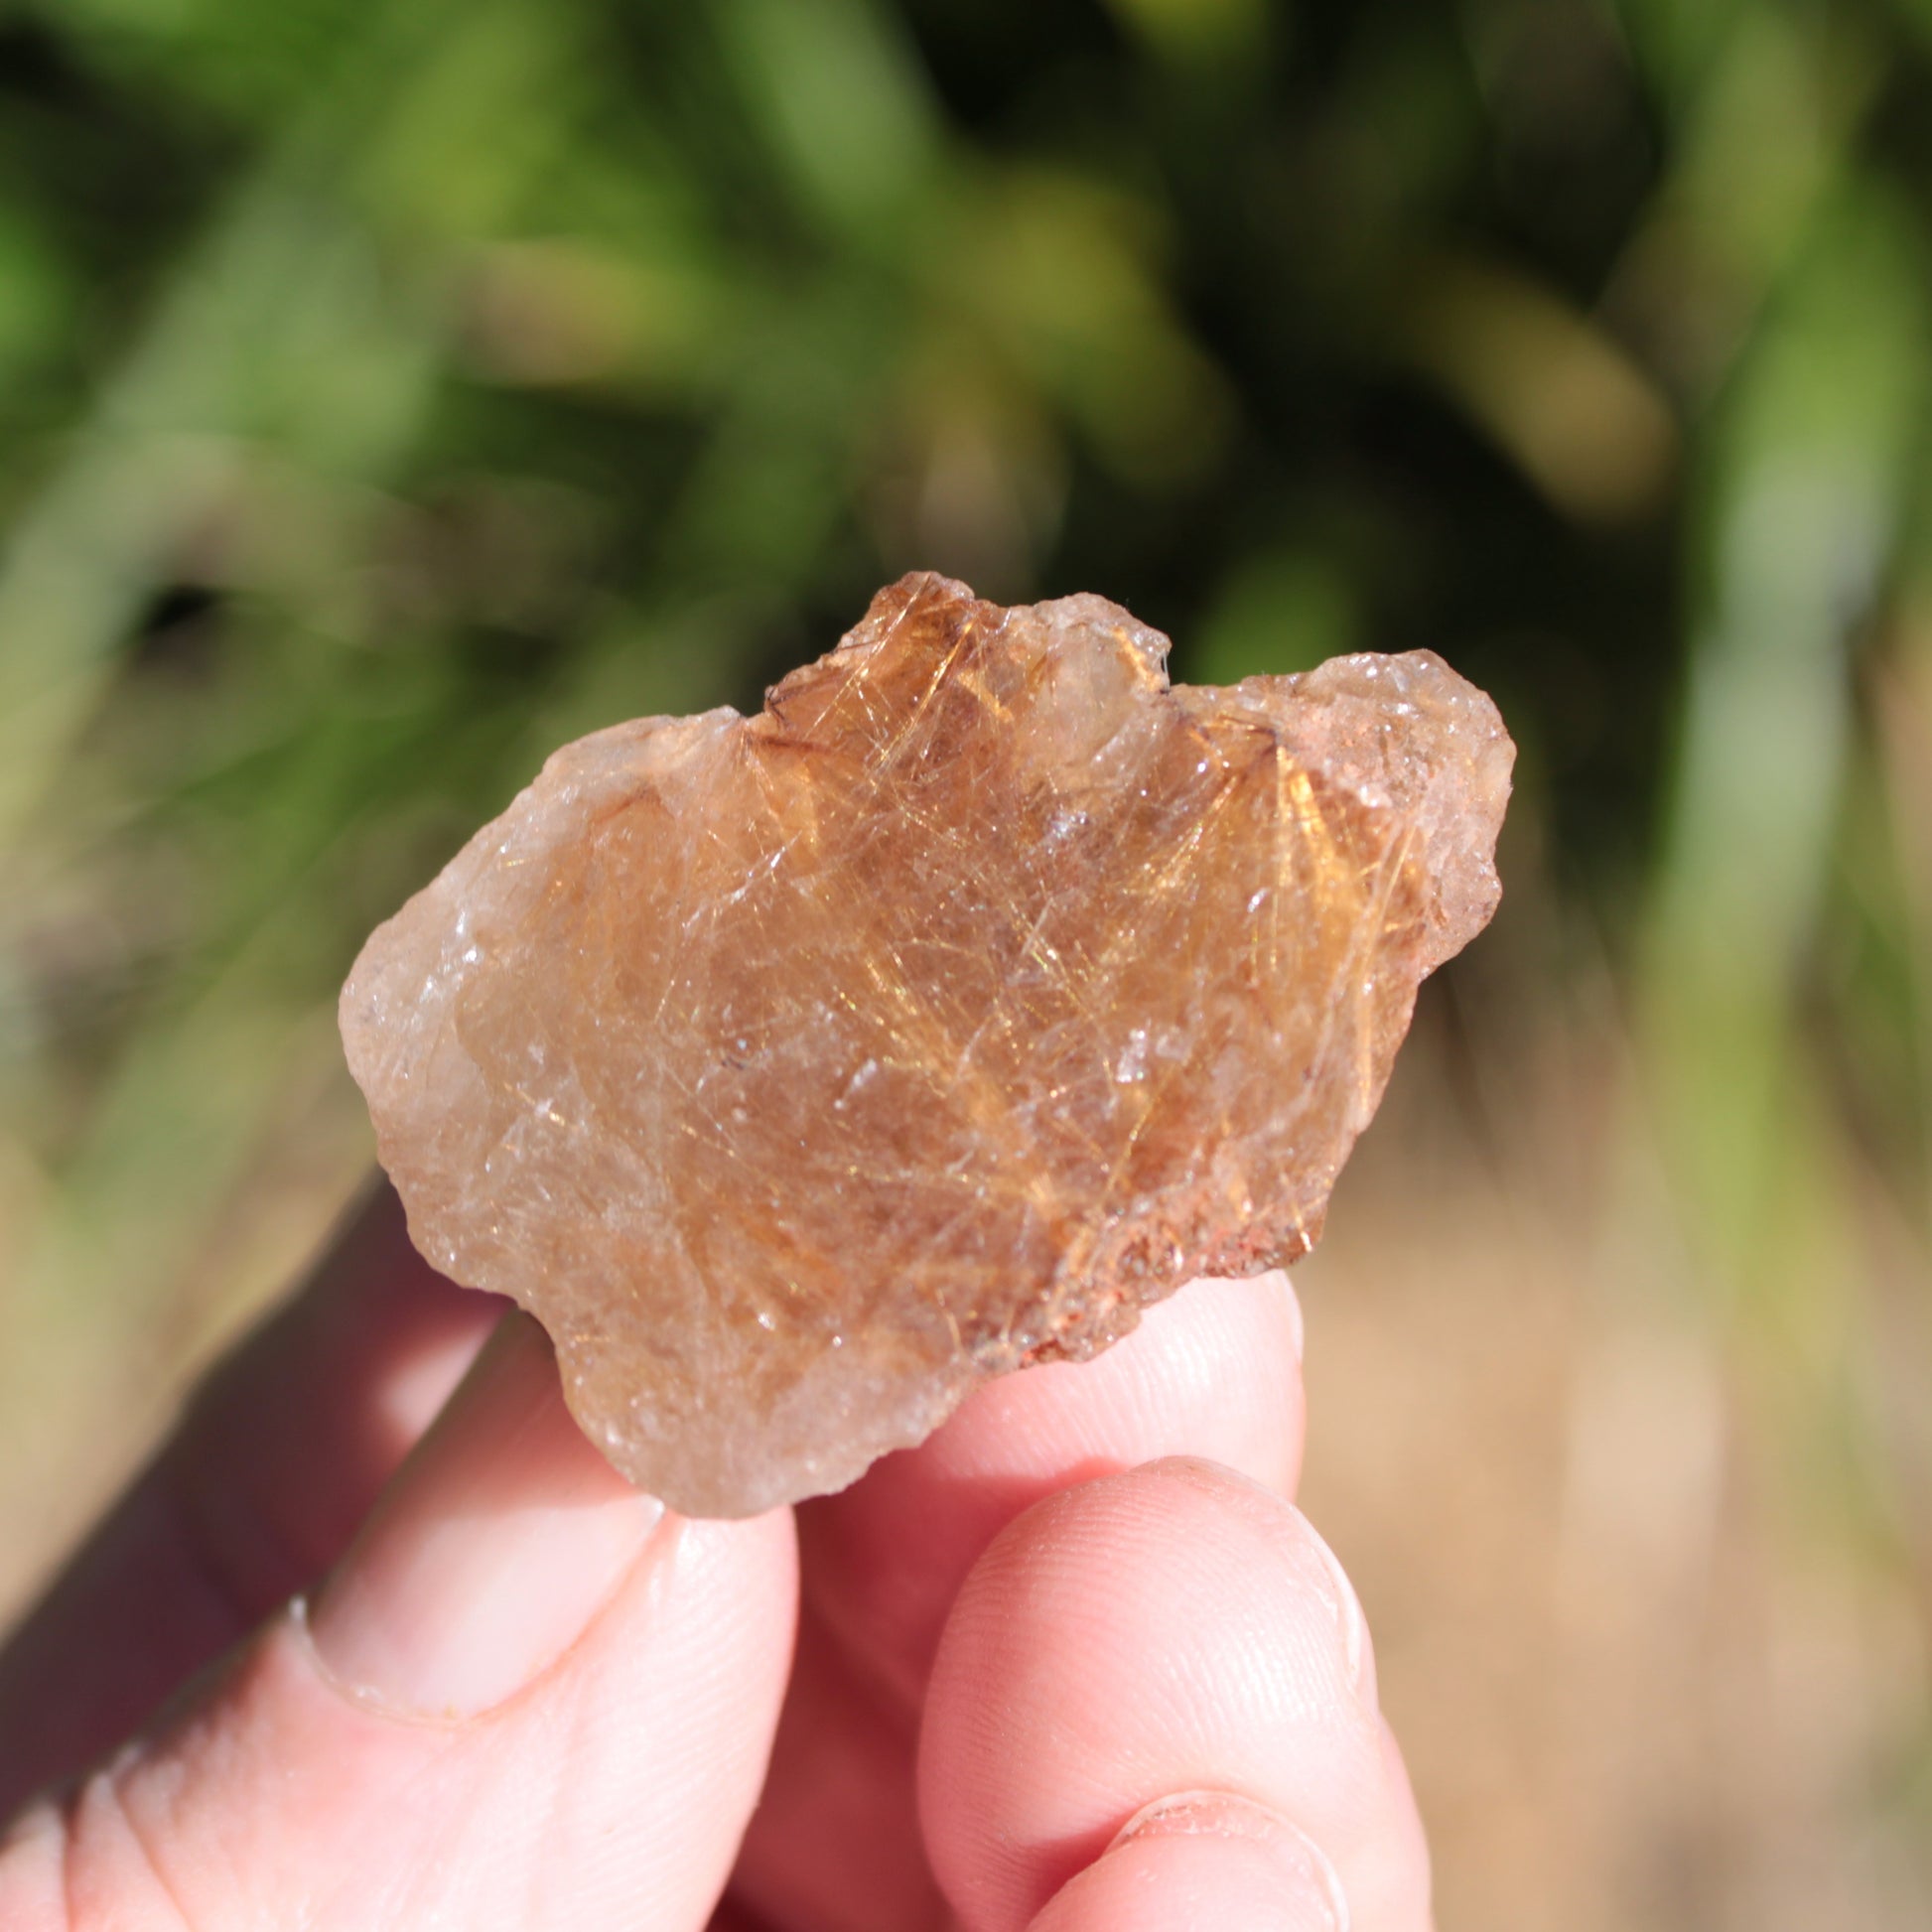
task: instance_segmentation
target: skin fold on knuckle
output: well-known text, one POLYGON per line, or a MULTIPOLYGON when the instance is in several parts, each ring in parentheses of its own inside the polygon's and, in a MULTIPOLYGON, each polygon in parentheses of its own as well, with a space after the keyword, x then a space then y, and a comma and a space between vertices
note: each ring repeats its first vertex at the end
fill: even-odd
POLYGON ((21 1932, 74 1932, 67 1896, 68 1834, 59 1808, 48 1799, 37 1799, 13 1819, 0 1838, 0 1925, 19 1928, 21 1932))
POLYGON ((16 1818, 0 1840, 0 1924, 10 1932, 203 1932, 176 1895, 152 1841, 128 1813, 112 1768, 89 1775, 62 1797, 39 1797, 16 1818))

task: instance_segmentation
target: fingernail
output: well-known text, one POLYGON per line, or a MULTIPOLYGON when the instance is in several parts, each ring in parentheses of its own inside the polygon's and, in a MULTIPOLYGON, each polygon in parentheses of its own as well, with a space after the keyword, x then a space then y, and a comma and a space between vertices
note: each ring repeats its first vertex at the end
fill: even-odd
POLYGON ((1281 1276, 1285 1290, 1293 1350, 1298 1363, 1305 1361, 1305 1344, 1306 1340, 1304 1311, 1291 1276, 1284 1270, 1281 1276))
POLYGON ((1333 1932, 1348 1932, 1351 1912, 1334 1865, 1318 1846, 1288 1819, 1251 1799, 1230 1792, 1195 1790, 1166 1796, 1145 1807, 1127 1822, 1108 1847, 1109 1853, 1127 1842, 1165 1836, 1201 1836, 1237 1839, 1264 1847, 1282 1868, 1283 1881, 1315 1904, 1333 1932))
POLYGON ((580 1433, 565 1408, 548 1339, 530 1316, 512 1313, 501 1323, 439 1418, 400 1469, 308 1613, 313 1646, 324 1668, 346 1692, 394 1713, 456 1719, 490 1710, 525 1688, 572 1647, 641 1556, 664 1514, 662 1505, 628 1486, 580 1433))
POLYGON ((1378 1696, 1372 1648, 1369 1642, 1365 1616, 1357 1594, 1336 1555, 1304 1517, 1306 1533, 1325 1575, 1323 1583, 1317 1586, 1324 1603, 1334 1617, 1341 1640, 1346 1677, 1366 1707, 1376 1709, 1378 1696))

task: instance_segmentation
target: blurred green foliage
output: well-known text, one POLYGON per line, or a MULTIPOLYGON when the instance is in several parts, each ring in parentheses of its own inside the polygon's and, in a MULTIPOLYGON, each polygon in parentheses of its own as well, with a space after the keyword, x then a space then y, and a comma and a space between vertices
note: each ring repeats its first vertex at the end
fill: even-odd
MULTIPOLYGON (((1094 588, 1175 634, 1178 675, 1291 669, 1340 648, 1433 646, 1497 694, 1525 748, 1516 857, 1606 956, 1630 1025, 1629 1112, 1654 1124, 1684 1288, 1772 1361, 1798 1453, 1873 1540, 1932 1573, 1932 1478, 1922 1427, 1932 1105, 1932 4, 1919 0, 5 0, 0 32, 0 1195, 9 1301, 85 1339, 170 1306, 233 1199, 342 1104, 329 1008, 357 941, 564 738, 623 715, 735 702, 839 635, 886 577, 931 564, 1003 599, 1094 588)), ((328 1137, 317 1184, 340 1187, 362 1143, 328 1137)))

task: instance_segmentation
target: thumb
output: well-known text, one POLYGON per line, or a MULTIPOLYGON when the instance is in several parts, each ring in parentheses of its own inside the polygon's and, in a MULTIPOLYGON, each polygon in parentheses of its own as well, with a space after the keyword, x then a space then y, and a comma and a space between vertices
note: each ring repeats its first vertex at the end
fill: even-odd
POLYGON ((312 1607, 294 1602, 197 1684, 153 1729, 67 1798, 29 1811, 0 1850, 0 1923, 86 1932, 95 1927, 240 1928, 282 1923, 369 1932, 434 1923, 480 1928, 702 1927, 724 1885, 760 1783, 789 1661, 797 1587, 788 1513, 738 1523, 687 1522, 631 1491, 580 1435, 564 1408, 548 1343, 528 1317, 510 1316, 395 1478, 312 1607))

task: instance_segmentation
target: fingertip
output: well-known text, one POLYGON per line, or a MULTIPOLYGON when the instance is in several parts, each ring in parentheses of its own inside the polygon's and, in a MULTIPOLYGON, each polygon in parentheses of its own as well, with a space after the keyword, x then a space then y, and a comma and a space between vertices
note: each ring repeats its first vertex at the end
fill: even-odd
POLYGON ((1022 1926, 1078 1867, 1097 1859, 1124 1817, 1164 1791, 1205 1788, 1237 1792, 1294 1820, 1329 1851, 1355 1890, 1357 1872, 1374 1893, 1413 1895, 1413 1863, 1383 1759, 1383 1732, 1353 1594, 1301 1511, 1260 1484, 1199 1458, 1174 1458, 1066 1490, 1036 1505, 1004 1531, 973 1570, 947 1622, 928 1693, 919 1763, 920 1810, 936 1875, 974 1931, 1022 1926), (1384 1876, 1380 1868, 1390 1844, 1401 1867, 1384 1876))
POLYGON ((1175 1483, 1198 1493, 1209 1506, 1242 1515, 1264 1537, 1287 1540, 1308 1588, 1325 1607, 1339 1636, 1342 1673, 1360 1707, 1371 1712, 1379 1709, 1379 1688, 1372 1640, 1360 1599, 1339 1558, 1303 1510, 1244 1472, 1200 1456, 1170 1456, 1144 1465, 1139 1473, 1153 1480, 1175 1483))

